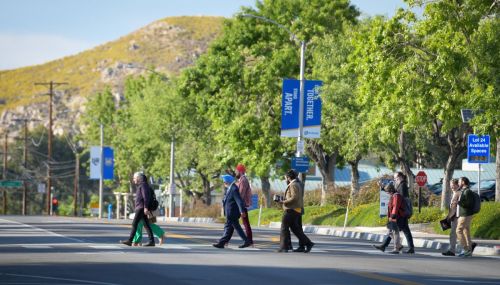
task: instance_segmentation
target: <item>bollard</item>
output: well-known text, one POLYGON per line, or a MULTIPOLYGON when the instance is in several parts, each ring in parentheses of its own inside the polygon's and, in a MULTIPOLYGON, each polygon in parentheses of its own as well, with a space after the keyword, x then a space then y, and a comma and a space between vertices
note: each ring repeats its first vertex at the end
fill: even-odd
POLYGON ((108 208, 108 220, 111 220, 112 216, 112 209, 113 207, 111 203, 109 203, 108 208))

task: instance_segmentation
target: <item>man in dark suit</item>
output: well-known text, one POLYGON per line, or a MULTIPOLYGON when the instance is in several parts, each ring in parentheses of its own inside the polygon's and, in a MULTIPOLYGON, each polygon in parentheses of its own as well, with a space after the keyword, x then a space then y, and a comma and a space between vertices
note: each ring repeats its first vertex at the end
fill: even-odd
POLYGON ((218 243, 213 244, 214 247, 219 248, 224 248, 225 244, 229 242, 235 229, 241 238, 244 242, 244 244, 240 245, 239 248, 244 248, 250 246, 251 244, 247 238, 239 222, 240 216, 243 217, 247 216, 244 202, 240 196, 238 187, 234 183, 234 177, 230 175, 223 175, 222 178, 224 185, 225 189, 225 194, 223 200, 224 213, 226 217, 226 221, 224 227, 224 234, 218 242, 218 243))

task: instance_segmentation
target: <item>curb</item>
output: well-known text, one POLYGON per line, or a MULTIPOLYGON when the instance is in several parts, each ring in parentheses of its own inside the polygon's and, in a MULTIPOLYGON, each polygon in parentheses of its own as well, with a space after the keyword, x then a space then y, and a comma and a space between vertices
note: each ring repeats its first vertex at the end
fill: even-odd
POLYGON ((215 219, 213 218, 204 218, 198 217, 194 218, 190 217, 157 217, 157 221, 170 222, 190 223, 203 223, 210 224, 215 223, 215 219))
MULTIPOLYGON (((384 238, 385 234, 354 231, 349 231, 339 230, 335 228, 320 227, 314 226, 306 226, 303 225, 304 233, 311 233, 323 235, 356 239, 368 240, 381 243, 384 238)), ((414 238, 414 243, 415 247, 439 250, 447 249, 450 243, 421 238, 414 238)), ((495 246, 491 247, 485 246, 477 246, 474 251, 474 255, 483 256, 500 256, 500 246, 495 246)), ((269 228, 279 229, 281 226, 281 222, 270 222, 269 228)), ((402 244, 407 247, 408 246, 405 238, 402 238, 402 244)))

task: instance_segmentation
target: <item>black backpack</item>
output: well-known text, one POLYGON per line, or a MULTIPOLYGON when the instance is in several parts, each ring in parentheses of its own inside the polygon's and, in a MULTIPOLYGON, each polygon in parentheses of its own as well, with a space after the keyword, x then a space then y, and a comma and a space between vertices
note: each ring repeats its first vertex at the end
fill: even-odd
POLYGON ((468 190, 472 192, 473 199, 472 208, 472 213, 475 214, 480 212, 481 205, 481 201, 480 197, 477 192, 470 190, 468 190))
POLYGON ((154 190, 149 187, 151 195, 151 200, 148 208, 150 211, 154 211, 158 209, 159 205, 159 203, 156 197, 154 190))

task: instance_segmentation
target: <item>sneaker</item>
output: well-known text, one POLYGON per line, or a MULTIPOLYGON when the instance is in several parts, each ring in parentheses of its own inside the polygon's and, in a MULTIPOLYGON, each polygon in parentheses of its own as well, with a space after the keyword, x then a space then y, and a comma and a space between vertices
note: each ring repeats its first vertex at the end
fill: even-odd
POLYGON ((306 245, 306 247, 304 251, 304 253, 309 253, 314 245, 315 245, 312 241, 310 244, 306 245))
POLYGON ((385 252, 385 246, 379 245, 373 245, 371 246, 383 252, 385 252))
POLYGON ((455 253, 448 250, 448 251, 442 253, 442 255, 447 256, 455 256, 455 253))
POLYGON ((462 250, 458 255, 458 257, 464 257, 465 253, 466 252, 462 250))
POLYGON ((125 241, 120 241, 120 243, 128 246, 132 246, 132 242, 128 240, 123 240, 125 241))
POLYGON ((471 247, 471 253, 473 253, 475 248, 476 248, 477 244, 478 243, 472 242, 471 247))
POLYGON ((406 251, 403 252, 406 254, 414 254, 415 252, 414 248, 410 248, 406 251))

